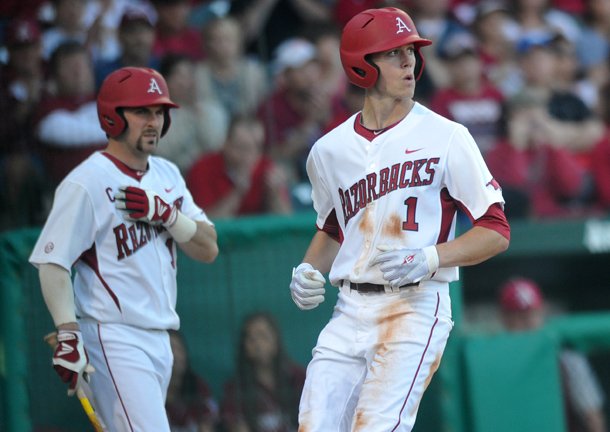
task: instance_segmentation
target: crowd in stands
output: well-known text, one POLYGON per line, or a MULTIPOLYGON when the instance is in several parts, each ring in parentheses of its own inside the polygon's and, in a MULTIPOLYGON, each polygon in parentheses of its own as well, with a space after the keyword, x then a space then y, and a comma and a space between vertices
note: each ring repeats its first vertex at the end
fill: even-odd
POLYGON ((610 207, 610 118, 607 98, 610 93, 610 1, 600 0, 347 0, 34 0, 27 2, 7 0, 0 7, 0 194, 3 204, 0 214, 2 230, 41 224, 49 210, 54 188, 74 166, 104 145, 106 138, 98 125, 94 94, 107 74, 123 66, 143 66, 158 69, 167 79, 172 99, 182 107, 172 112, 173 129, 160 143, 159 154, 175 162, 198 195, 198 202, 216 218, 265 213, 287 214, 311 208, 304 163, 311 145, 326 132, 353 114, 362 98, 362 90, 347 83, 339 58, 341 27, 356 13, 369 7, 390 6, 405 8, 418 24, 419 33, 435 43, 423 51, 426 64, 416 90, 417 101, 469 128, 495 178, 504 190, 508 218, 557 218, 605 215, 610 207), (254 131, 240 134, 238 123, 254 131), (210 182, 210 169, 215 170, 215 183, 210 182))

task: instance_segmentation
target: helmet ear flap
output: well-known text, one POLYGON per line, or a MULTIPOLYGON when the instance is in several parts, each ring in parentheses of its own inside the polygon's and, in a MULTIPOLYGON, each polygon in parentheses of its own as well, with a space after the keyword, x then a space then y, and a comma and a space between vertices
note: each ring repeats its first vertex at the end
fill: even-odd
POLYGON ((163 137, 167 132, 170 126, 171 122, 171 118, 169 112, 169 108, 166 107, 164 110, 164 124, 161 133, 161 137, 163 137))

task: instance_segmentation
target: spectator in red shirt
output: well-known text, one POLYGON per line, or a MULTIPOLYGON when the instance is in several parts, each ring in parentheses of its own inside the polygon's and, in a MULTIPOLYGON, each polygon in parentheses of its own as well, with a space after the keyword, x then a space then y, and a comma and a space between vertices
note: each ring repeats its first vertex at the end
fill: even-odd
POLYGON ((555 139, 557 122, 551 118, 547 111, 545 97, 534 92, 512 97, 507 104, 505 138, 501 140, 487 153, 486 160, 489 168, 495 179, 502 185, 507 204, 505 210, 508 218, 532 216, 538 218, 559 217, 579 217, 589 214, 595 210, 592 203, 593 185, 590 173, 582 167, 570 151, 559 144, 555 139))
POLYGON ((223 218, 236 216, 269 213, 286 214, 292 211, 291 200, 285 172, 263 153, 264 130, 262 125, 256 118, 236 116, 229 127, 228 136, 221 150, 203 155, 192 167, 185 179, 195 202, 204 209, 211 218, 223 218))
POLYGON ((600 105, 601 117, 605 125, 605 133, 601 140, 596 145, 590 154, 591 168, 595 182, 596 190, 596 201, 605 211, 610 210, 610 83, 608 83, 600 90, 600 105))
POLYGON ((473 35, 464 31, 453 35, 444 42, 439 49, 440 56, 444 61, 449 73, 449 85, 435 93, 431 101, 430 108, 438 113, 467 127, 469 131, 473 136, 483 155, 495 144, 499 137, 502 109, 502 105, 504 98, 501 92, 484 78, 483 71, 483 64, 479 55, 477 43, 473 35))
POLYGON ((156 37, 153 49, 153 53, 156 57, 161 58, 170 53, 179 54, 184 54, 195 60, 200 60, 205 57, 202 38, 199 30, 189 26, 189 18, 191 10, 191 4, 189 0, 153 0, 152 2, 157 12, 158 16, 156 27, 156 37))
POLYGON ((289 432, 296 431, 298 427, 297 418, 299 402, 305 378, 305 369, 290 359, 285 351, 281 338, 280 330, 273 316, 267 313, 258 312, 246 317, 241 328, 236 376, 226 383, 224 396, 221 406, 221 418, 226 432, 289 432))

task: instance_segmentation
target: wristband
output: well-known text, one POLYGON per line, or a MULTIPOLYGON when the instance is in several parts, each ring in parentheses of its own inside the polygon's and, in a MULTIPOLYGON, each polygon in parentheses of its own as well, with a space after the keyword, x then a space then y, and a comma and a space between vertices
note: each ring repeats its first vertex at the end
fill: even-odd
POLYGON ((437 271, 439 266, 439 259, 438 252, 435 246, 429 246, 422 249, 428 265, 429 273, 433 273, 437 271))
POLYGON ((175 241, 179 243, 184 243, 190 241, 194 236, 197 230, 197 223, 193 220, 186 216, 180 211, 176 210, 176 215, 175 220, 172 224, 168 224, 166 228, 175 241))

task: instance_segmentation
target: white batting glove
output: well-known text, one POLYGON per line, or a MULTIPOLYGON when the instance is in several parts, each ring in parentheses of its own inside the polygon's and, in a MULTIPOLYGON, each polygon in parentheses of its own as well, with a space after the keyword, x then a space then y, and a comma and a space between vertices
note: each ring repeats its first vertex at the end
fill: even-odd
POLYGON ((155 192, 131 186, 124 186, 119 188, 119 192, 115 194, 115 202, 116 208, 122 211, 127 219, 134 221, 146 222, 152 225, 171 225, 175 222, 177 215, 177 208, 167 203, 160 197, 155 192))
POLYGON ((307 310, 315 308, 324 301, 325 287, 325 278, 319 271, 313 268, 311 264, 303 263, 293 269, 292 280, 290 284, 291 296, 296 305, 302 310, 307 310))
POLYGON ((71 396, 75 393, 83 379, 88 382, 90 373, 94 372, 94 368, 90 365, 87 353, 83 345, 82 340, 81 332, 74 330, 59 330, 57 334, 57 345, 54 352, 52 364, 55 370, 62 380, 69 384, 68 395, 71 396))
POLYGON ((392 288, 397 288, 404 285, 412 283, 416 283, 427 277, 429 277, 438 270, 439 262, 438 253, 435 246, 429 246, 422 249, 396 249, 387 245, 379 245, 377 248, 382 251, 372 259, 371 264, 375 265, 379 264, 384 277, 392 288))

